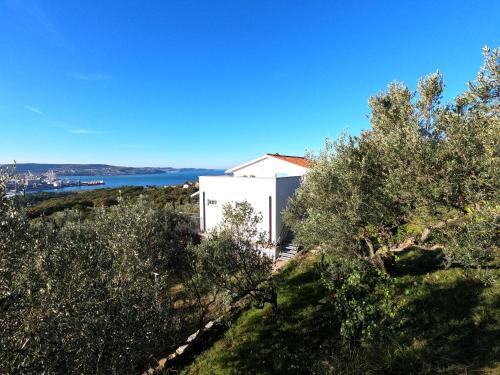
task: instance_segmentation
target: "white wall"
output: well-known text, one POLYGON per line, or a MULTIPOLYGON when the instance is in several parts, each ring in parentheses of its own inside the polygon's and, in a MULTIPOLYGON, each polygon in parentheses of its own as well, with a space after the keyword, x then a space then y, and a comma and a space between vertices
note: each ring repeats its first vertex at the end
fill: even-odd
POLYGON ((200 176, 199 180, 200 190, 199 196, 200 202, 200 230, 212 230, 222 219, 222 209, 224 204, 229 202, 233 203, 247 201, 251 204, 255 211, 261 213, 263 219, 258 229, 269 234, 269 196, 271 196, 272 202, 271 220, 272 230, 272 241, 276 242, 276 178, 257 178, 225 176, 200 176), (203 216, 204 210, 203 204, 205 196, 205 218, 203 216), (215 204, 209 204, 209 200, 218 202, 215 204), (206 228, 203 227, 205 219, 206 228))
POLYGON ((223 176, 200 176, 200 191, 199 195, 200 207, 200 229, 209 231, 221 222, 223 215, 223 205, 226 203, 233 203, 247 201, 252 205, 256 212, 262 214, 262 221, 259 226, 259 231, 269 233, 269 197, 271 197, 271 240, 274 244, 278 240, 283 240, 279 237, 282 232, 284 225, 282 218, 282 212, 286 207, 289 199, 300 185, 302 180, 301 176, 273 178, 258 178, 223 176), (216 204, 209 204, 209 201, 216 201, 216 204), (204 196, 205 198, 205 212, 204 209, 204 196))
POLYGON ((281 175, 292 176, 302 176, 307 172, 307 168, 285 161, 276 158, 268 155, 267 157, 254 163, 240 169, 234 172, 234 176, 240 177, 243 176, 268 177, 281 177, 281 175))

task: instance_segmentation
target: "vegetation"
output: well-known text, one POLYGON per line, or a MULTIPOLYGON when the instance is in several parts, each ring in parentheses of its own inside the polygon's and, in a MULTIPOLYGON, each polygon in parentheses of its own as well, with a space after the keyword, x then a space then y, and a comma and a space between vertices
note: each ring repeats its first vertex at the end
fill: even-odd
POLYGON ((277 295, 272 282, 269 278, 272 268, 272 260, 259 252, 259 248, 263 248, 269 246, 265 239, 265 233, 259 233, 256 226, 263 218, 257 214, 248 202, 241 202, 235 208, 228 204, 224 206, 223 219, 221 225, 210 233, 194 250, 194 268, 190 272, 191 278, 186 283, 189 290, 193 292, 195 297, 199 296, 199 308, 203 317, 211 304, 217 300, 226 305, 220 308, 228 309, 233 303, 246 296, 250 296, 257 306, 263 308, 265 303, 270 303, 273 307, 273 311, 277 314, 277 295))
POLYGON ((443 81, 439 71, 420 80, 417 97, 402 83, 392 83, 387 91, 370 98, 372 128, 358 136, 345 136, 333 143, 328 142, 324 151, 312 159, 313 166, 305 181, 292 201, 287 213, 288 222, 301 242, 309 246, 320 246, 335 253, 335 257, 368 262, 383 272, 390 273, 389 267, 399 253, 414 248, 430 251, 443 250, 448 265, 456 263, 466 267, 483 267, 495 258, 498 245, 497 233, 499 212, 500 172, 500 155, 499 151, 500 137, 500 49, 493 50, 485 49, 485 62, 475 82, 469 84, 469 90, 448 105, 441 104, 443 81))
POLYGON ((0 239, 1 269, 0 281, 0 373, 137 373, 144 369, 151 355, 157 356, 172 347, 192 326, 185 311, 175 308, 170 289, 183 262, 183 251, 191 240, 189 221, 171 209, 153 209, 143 198, 106 209, 98 208, 92 220, 82 220, 78 212, 67 211, 63 220, 30 223, 14 199, 5 199, 4 183, 0 187, 1 218, 0 239))
POLYGON ((190 212, 195 213, 198 209, 198 197, 191 198, 191 194, 198 190, 193 186, 184 189, 180 186, 152 187, 133 186, 135 187, 125 187, 117 189, 99 189, 77 192, 72 192, 50 193, 43 192, 27 195, 23 198, 27 207, 27 214, 29 218, 48 217, 55 213, 70 209, 75 209, 81 212, 85 216, 92 212, 92 208, 99 207, 108 207, 117 205, 120 199, 129 200, 136 200, 141 196, 150 201, 153 206, 159 208, 167 206, 174 208, 181 208, 185 212, 190 212))
MULTIPOLYGON (((125 189, 127 195, 119 194, 112 205, 89 205, 91 211, 71 210, 58 211, 51 216, 30 220, 26 214, 24 197, 6 198, 7 175, 1 175, 0 184, 0 373, 138 373, 173 348, 195 329, 204 325, 208 320, 225 312, 232 303, 249 294, 259 303, 270 302, 276 304, 276 296, 268 279, 272 263, 270 259, 260 256, 252 239, 259 236, 255 228, 260 219, 246 202, 235 208, 226 207, 224 224, 198 245, 189 217, 174 210, 172 205, 160 206, 165 200, 182 199, 189 189, 172 188, 158 189, 125 189)), ((117 191, 102 190, 93 192, 65 195, 48 199, 28 207, 48 207, 52 204, 60 209, 89 198, 108 201, 117 191)), ((30 197, 31 203, 40 197, 30 197)))
POLYGON ((200 241, 192 233, 186 213, 197 206, 189 200, 190 189, 170 188, 107 190, 51 196, 36 195, 23 199, 5 197, 7 176, 0 176, 0 373, 139 373, 172 350, 190 333, 248 297, 254 306, 241 311, 222 338, 182 370, 187 374, 285 373, 342 374, 424 374, 498 371, 500 318, 499 251, 500 49, 485 49, 485 62, 476 80, 452 103, 442 104, 443 79, 438 71, 420 80, 416 95, 401 83, 391 84, 387 91, 370 98, 372 129, 357 136, 346 136, 328 144, 318 156, 311 155, 312 168, 285 211, 286 221, 307 251, 277 274, 271 274, 271 261, 258 253, 258 248, 267 246, 264 235, 256 230, 260 217, 245 201, 225 208, 223 223, 200 241))
POLYGON ((369 99, 372 128, 356 136, 344 136, 334 142, 328 141, 320 155, 310 155, 312 168, 286 210, 285 217, 300 243, 319 254, 292 266, 276 277, 279 317, 272 316, 268 310, 247 310, 216 344, 185 369, 185 373, 213 373, 222 374, 245 373, 267 374, 278 373, 384 373, 451 373, 493 369, 498 370, 498 334, 500 326, 498 302, 500 154, 500 49, 484 49, 485 62, 475 81, 469 84, 469 89, 452 103, 442 104, 443 79, 438 71, 419 81, 416 95, 403 83, 392 83, 387 90, 369 99))
MULTIPOLYGON (((436 254, 418 250, 411 250, 400 257, 392 278, 398 312, 397 331, 383 337, 379 334, 361 345, 345 342, 341 334, 343 318, 339 319, 335 291, 326 287, 322 277, 321 255, 309 253, 291 263, 275 278, 281 314, 276 319, 269 305, 263 309, 250 308, 242 313, 221 339, 183 370, 182 374, 433 374, 498 373, 500 318, 498 303, 500 296, 499 285, 486 286, 473 278, 465 278, 461 268, 440 269, 441 258, 436 254)), ((372 306, 385 297, 378 295, 368 299, 372 306)))

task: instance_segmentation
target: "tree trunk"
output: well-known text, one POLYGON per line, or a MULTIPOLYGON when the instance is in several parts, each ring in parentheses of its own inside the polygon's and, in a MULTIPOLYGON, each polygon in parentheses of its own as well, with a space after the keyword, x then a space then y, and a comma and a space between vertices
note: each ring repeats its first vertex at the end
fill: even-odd
POLYGON ((382 272, 386 274, 388 274, 388 270, 387 272, 384 256, 383 258, 380 253, 376 252, 370 258, 370 260, 375 267, 376 267, 382 272))
POLYGON ((271 291, 270 290, 270 295, 268 301, 271 304, 272 308, 272 312, 273 316, 277 316, 281 313, 280 312, 277 299, 277 293, 275 289, 273 287, 271 291))
POLYGON ((369 253, 369 261, 377 268, 381 271, 386 274, 388 274, 385 264, 385 260, 381 253, 376 250, 374 245, 372 241, 368 238, 364 238, 364 240, 367 246, 369 253))

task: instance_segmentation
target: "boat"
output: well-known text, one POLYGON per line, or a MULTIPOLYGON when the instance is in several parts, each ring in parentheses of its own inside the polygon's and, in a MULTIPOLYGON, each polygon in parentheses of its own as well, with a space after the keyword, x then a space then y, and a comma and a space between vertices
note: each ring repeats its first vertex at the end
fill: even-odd
POLYGON ((104 180, 96 180, 92 181, 80 181, 80 185, 83 186, 90 186, 103 185, 105 184, 104 180))

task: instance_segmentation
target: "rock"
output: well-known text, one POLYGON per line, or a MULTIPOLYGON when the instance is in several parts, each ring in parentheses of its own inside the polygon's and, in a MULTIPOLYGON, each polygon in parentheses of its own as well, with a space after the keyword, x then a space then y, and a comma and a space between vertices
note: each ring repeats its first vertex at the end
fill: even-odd
POLYGON ((171 354, 167 357, 167 361, 173 360, 173 359, 177 357, 177 355, 175 352, 171 354))
POLYGON ((167 358, 163 358, 161 359, 160 359, 158 363, 159 363, 159 367, 163 367, 162 368, 164 367, 166 362, 167 362, 167 358))
POLYGON ((199 330, 189 336, 187 339, 187 343, 189 343, 193 341, 198 335, 200 331, 199 330))
POLYGON ((178 347, 176 351, 177 355, 181 355, 185 350, 188 346, 188 344, 181 346, 179 348, 178 347))

